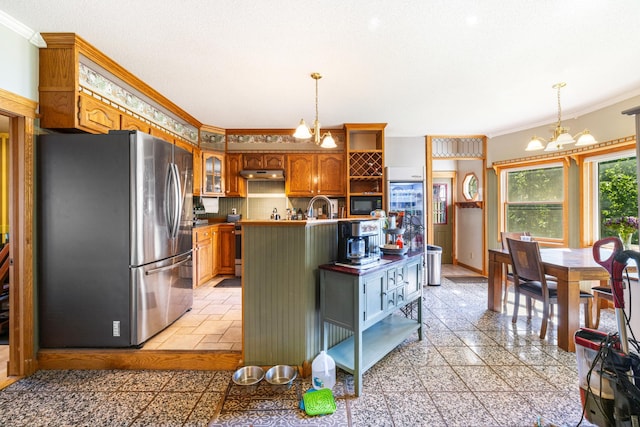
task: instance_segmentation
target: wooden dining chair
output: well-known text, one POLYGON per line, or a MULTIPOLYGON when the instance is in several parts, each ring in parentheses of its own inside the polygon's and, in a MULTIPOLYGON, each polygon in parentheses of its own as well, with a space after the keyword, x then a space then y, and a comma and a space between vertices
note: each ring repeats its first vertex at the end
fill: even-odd
MULTIPOLYGON (((508 298, 508 292, 510 284, 514 284, 514 279, 512 270, 509 265, 505 264, 503 273, 504 281, 504 289, 503 304, 507 304, 508 298)), ((500 233, 501 239, 502 249, 509 250, 507 243, 507 239, 513 239, 520 240, 522 236, 530 236, 530 232, 504 232, 504 231, 500 233)))
MULTIPOLYGON (((517 323, 520 295, 527 297, 526 303, 528 314, 528 319, 531 319, 532 300, 542 301, 543 305, 542 322, 540 334, 541 339, 545 339, 551 306, 558 303, 557 294, 557 282, 551 280, 545 275, 538 242, 533 241, 529 242, 506 238, 512 262, 514 278, 514 289, 515 295, 512 322, 517 323)), ((587 328, 591 326, 592 293, 580 291, 580 301, 584 304, 585 316, 585 324, 587 328)))

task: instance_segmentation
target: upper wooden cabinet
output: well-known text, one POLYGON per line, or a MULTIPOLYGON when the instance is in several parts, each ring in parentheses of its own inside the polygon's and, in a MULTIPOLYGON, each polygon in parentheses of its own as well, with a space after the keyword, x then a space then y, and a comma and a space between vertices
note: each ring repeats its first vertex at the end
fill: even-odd
POLYGON ((42 128, 64 131, 82 131, 92 133, 106 133, 111 130, 134 129, 153 134, 168 141, 198 146, 198 133, 201 123, 190 115, 74 33, 41 33, 48 47, 39 49, 39 100, 40 124, 42 128))
POLYGON ((246 169, 267 169, 265 170, 282 169, 285 167, 285 155, 278 153, 245 153, 243 157, 243 168, 246 169))
POLYGON ((228 197, 246 197, 246 179, 240 176, 239 172, 242 170, 243 162, 243 154, 239 153, 227 153, 225 156, 226 165, 225 176, 225 195, 228 197))
POLYGON ((345 124, 347 157, 347 195, 346 206, 350 206, 350 198, 365 195, 383 196, 383 206, 386 206, 384 191, 384 130, 387 123, 373 123, 371 124, 345 124))
POLYGON ((118 111, 108 105, 88 96, 82 95, 78 95, 78 125, 81 127, 94 133, 108 133, 109 130, 119 130, 121 125, 121 117, 118 111))
POLYGON ((224 177, 224 170, 225 158, 224 154, 206 151, 202 153, 202 184, 201 195, 208 196, 225 196, 224 177))
POLYGON ((287 161, 285 189, 287 196, 294 197, 312 197, 316 195, 340 196, 344 197, 345 193, 345 176, 344 155, 341 153, 333 153, 329 154, 287 154, 287 161))
POLYGON ((202 188, 202 151, 198 148, 194 148, 193 153, 193 196, 200 196, 202 188))

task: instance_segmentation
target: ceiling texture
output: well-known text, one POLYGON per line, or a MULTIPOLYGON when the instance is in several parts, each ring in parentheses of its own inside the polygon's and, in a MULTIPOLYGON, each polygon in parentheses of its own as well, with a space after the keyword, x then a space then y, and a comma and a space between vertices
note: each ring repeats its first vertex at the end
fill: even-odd
POLYGON ((205 124, 228 128, 294 128, 302 117, 311 124, 315 116, 315 83, 309 74, 319 71, 319 118, 324 128, 339 127, 344 123, 387 122, 386 136, 407 137, 442 134, 483 134, 491 137, 557 121, 557 96, 553 83, 567 82, 561 93, 563 119, 569 119, 640 94, 640 0, 479 0, 475 1, 419 0, 406 1, 354 0, 270 0, 121 0, 99 1, 73 0, 0 0, 0 9, 37 32, 74 32, 205 124))

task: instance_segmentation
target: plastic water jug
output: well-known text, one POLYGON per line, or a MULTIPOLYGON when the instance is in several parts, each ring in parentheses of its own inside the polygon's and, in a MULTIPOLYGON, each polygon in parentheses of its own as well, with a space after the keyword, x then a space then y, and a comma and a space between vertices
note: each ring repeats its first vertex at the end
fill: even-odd
POLYGON ((326 388, 331 389, 334 387, 336 380, 336 371, 335 362, 332 357, 328 355, 325 351, 323 351, 312 361, 312 384, 315 389, 321 389, 326 388))

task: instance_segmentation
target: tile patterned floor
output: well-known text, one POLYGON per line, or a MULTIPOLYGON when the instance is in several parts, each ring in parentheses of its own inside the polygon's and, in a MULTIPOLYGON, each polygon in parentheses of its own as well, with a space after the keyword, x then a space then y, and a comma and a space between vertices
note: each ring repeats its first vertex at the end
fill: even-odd
POLYGON ((242 289, 238 287, 215 287, 218 283, 230 276, 219 276, 193 290, 194 292, 194 303, 192 309, 162 332, 145 343, 142 350, 160 349, 165 350, 242 350, 242 289))
MULTIPOLYGON (((175 371, 41 371, 0 391, 0 426, 341 426, 532 426, 539 416, 546 425, 575 426, 580 422, 581 411, 575 355, 561 350, 556 345, 555 324, 551 322, 546 340, 538 339, 539 314, 528 324, 523 315, 516 324, 511 324, 512 305, 503 313, 486 311, 486 283, 453 283, 445 278, 439 287, 425 287, 424 309, 425 339, 419 342, 415 337, 406 341, 363 375, 364 390, 360 397, 353 396, 353 377, 339 370, 334 392, 338 410, 333 414, 320 417, 308 417, 297 408, 299 395, 309 388, 308 379, 297 380, 289 390, 273 390, 264 384, 249 392, 230 382, 231 372, 175 371)), ((603 312, 600 329, 615 331, 615 323, 612 310, 603 312)))

